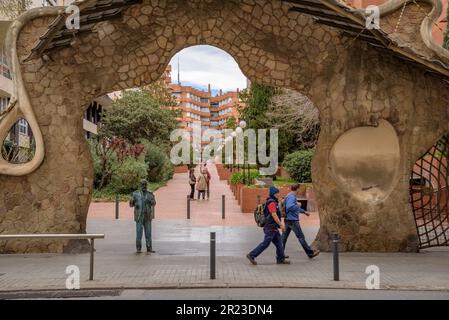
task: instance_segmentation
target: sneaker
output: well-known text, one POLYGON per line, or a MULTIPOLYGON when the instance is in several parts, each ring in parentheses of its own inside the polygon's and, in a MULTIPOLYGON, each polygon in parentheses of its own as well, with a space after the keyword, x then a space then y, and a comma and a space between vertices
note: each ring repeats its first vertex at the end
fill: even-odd
POLYGON ((281 261, 277 261, 277 264, 290 264, 290 261, 285 259, 281 261))
POLYGON ((320 251, 318 250, 314 250, 313 254, 310 256, 309 255, 309 259, 311 259, 319 255, 320 253, 320 251))
POLYGON ((156 252, 151 249, 147 249, 147 252, 150 253, 154 253, 156 252))
POLYGON ((252 263, 250 264, 257 265, 257 263, 255 259, 251 256, 248 254, 246 255, 247 259, 252 263))
POLYGON ((141 249, 137 249, 136 253, 139 254, 141 254, 141 249))

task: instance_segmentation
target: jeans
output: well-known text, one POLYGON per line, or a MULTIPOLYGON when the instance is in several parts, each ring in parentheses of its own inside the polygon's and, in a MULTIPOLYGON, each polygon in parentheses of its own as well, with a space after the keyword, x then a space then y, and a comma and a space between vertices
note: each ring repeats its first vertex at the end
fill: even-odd
POLYGON ((190 199, 194 199, 195 188, 195 184, 190 184, 191 190, 190 195, 190 199))
POLYGON ((265 235, 263 241, 252 251, 248 254, 253 258, 255 258, 258 256, 272 243, 276 246, 276 256, 277 262, 282 262, 285 258, 284 252, 284 248, 282 243, 281 235, 276 226, 265 226, 263 229, 265 235))
POLYGON ((206 195, 206 191, 205 190, 203 191, 198 190, 198 199, 199 201, 201 194, 203 199, 204 200, 206 195))
POLYGON ((298 239, 298 240, 305 252, 309 257, 313 255, 314 252, 307 243, 305 239, 305 237, 302 231, 300 226, 299 221, 295 221, 285 220, 285 231, 282 236, 282 238, 284 249, 286 244, 286 243, 291 231, 293 230, 293 231, 298 239))
POLYGON ((150 219, 146 219, 142 222, 144 223, 136 222, 136 249, 140 251, 142 247, 142 238, 143 232, 144 230, 147 251, 152 249, 152 233, 151 229, 152 225, 152 220, 150 219))

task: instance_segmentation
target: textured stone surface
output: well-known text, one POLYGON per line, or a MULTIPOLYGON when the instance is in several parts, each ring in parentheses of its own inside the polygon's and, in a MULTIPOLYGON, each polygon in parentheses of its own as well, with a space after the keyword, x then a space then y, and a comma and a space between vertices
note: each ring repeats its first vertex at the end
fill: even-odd
MULTIPOLYGON (((235 58, 243 72, 253 81, 269 85, 292 88, 308 96, 319 110, 322 130, 313 163, 313 175, 322 226, 314 244, 323 249, 329 249, 329 237, 332 232, 340 232, 343 251, 405 251, 417 249, 417 236, 408 197, 409 174, 414 162, 448 130, 447 87, 439 80, 419 69, 371 48, 362 42, 341 36, 337 30, 312 23, 312 19, 298 13, 288 13, 289 5, 276 1, 232 1, 210 0, 205 1, 153 0, 130 7, 121 19, 99 23, 93 33, 78 35, 72 47, 52 54, 50 61, 34 60, 21 66, 28 91, 45 140, 46 156, 43 164, 36 172, 24 177, 0 176, 0 233, 56 232, 85 232, 86 217, 91 195, 93 168, 82 126, 83 109, 93 99, 109 92, 147 84, 159 78, 173 55, 185 47, 200 44, 213 45, 226 51, 235 58), (396 181, 382 200, 377 202, 363 201, 337 185, 329 165, 329 153, 340 135, 353 128, 375 124, 379 119, 385 119, 394 127, 401 149, 396 181)), ((52 19, 39 17, 27 25, 20 34, 18 51, 21 58, 25 57, 52 19)), ((70 246, 49 242, 0 242, 0 252, 59 252, 70 246)), ((422 14, 415 10, 412 18, 419 21, 415 16, 422 14)), ((419 24, 412 30, 419 30, 419 24)))

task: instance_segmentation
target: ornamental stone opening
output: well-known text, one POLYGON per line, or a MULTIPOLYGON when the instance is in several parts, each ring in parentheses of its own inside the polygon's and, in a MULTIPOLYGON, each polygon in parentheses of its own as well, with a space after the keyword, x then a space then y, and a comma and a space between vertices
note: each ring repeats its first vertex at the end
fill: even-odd
MULTIPOLYGON (((80 29, 70 30, 65 27, 66 16, 62 8, 41 8, 28 11, 12 24, 6 39, 15 89, 9 112, 0 121, 0 140, 4 140, 12 125, 22 118, 27 120, 34 135, 36 150, 32 160, 23 164, 11 164, 0 157, 0 233, 84 233, 92 191, 93 166, 82 125, 84 107, 96 98, 109 92, 141 86, 157 80, 163 73, 171 57, 184 48, 200 44, 216 46, 231 54, 247 77, 256 83, 293 89, 307 96, 320 111, 321 132, 313 163, 313 179, 317 194, 321 224, 315 243, 321 250, 329 250, 332 232, 340 233, 343 251, 415 251, 419 248, 418 233, 409 199, 410 174, 416 161, 448 131, 449 116, 447 111, 449 68, 449 52, 437 45, 432 37, 432 19, 441 14, 441 1, 435 0, 408 4, 401 16, 404 0, 392 0, 380 6, 381 29, 366 29, 364 10, 354 10, 334 0, 283 1, 279 0, 187 0, 130 0, 114 1, 88 0, 79 3, 80 29)), ((0 252, 62 252, 81 246, 78 242, 29 241, 0 243, 0 252)))

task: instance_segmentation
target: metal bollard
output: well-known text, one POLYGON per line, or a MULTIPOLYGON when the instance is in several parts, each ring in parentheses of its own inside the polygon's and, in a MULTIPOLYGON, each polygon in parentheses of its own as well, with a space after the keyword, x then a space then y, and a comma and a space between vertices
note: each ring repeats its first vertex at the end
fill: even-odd
POLYGON ((189 195, 187 195, 187 219, 190 219, 191 212, 191 208, 190 203, 191 205, 191 200, 189 195))
POLYGON ((115 205, 115 219, 118 220, 119 218, 119 198, 118 194, 116 194, 115 205))
POLYGON ((91 239, 90 240, 90 267, 89 280, 92 281, 93 281, 94 267, 94 254, 95 250, 94 243, 94 238, 93 238, 91 239))
POLYGON ((222 219, 225 219, 225 195, 222 195, 222 219))
POLYGON ((210 279, 216 279, 216 234, 215 232, 211 232, 210 235, 210 279))
POLYGON ((339 250, 338 246, 339 238, 337 233, 334 233, 332 237, 333 249, 333 267, 334 277, 334 281, 339 281, 339 250))

